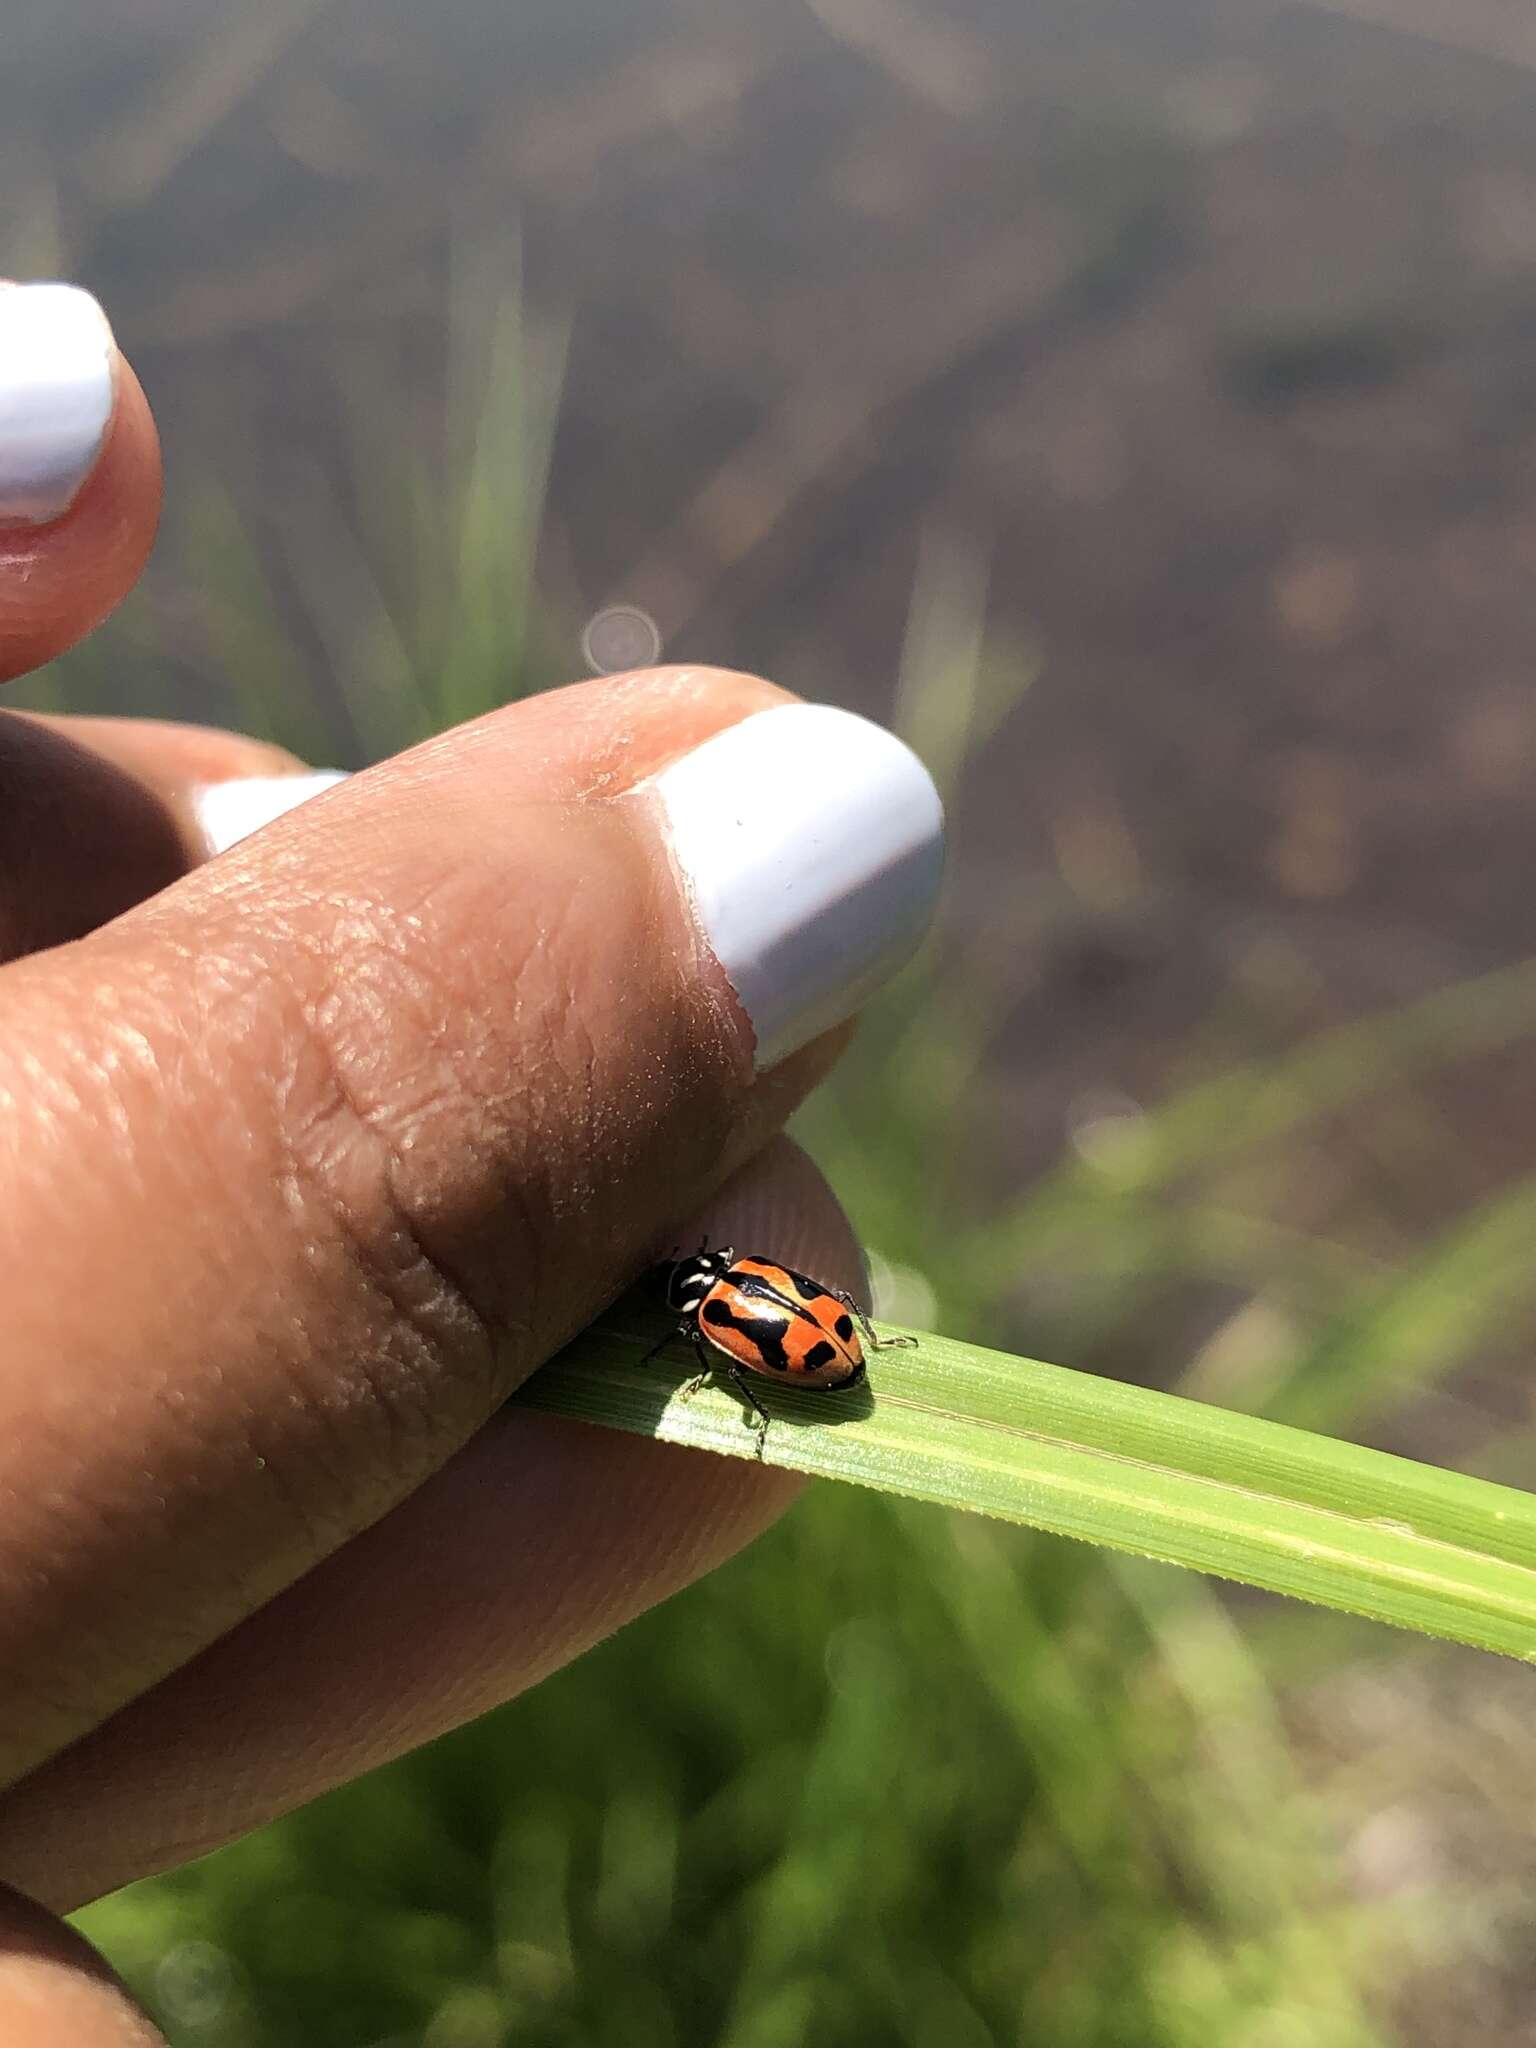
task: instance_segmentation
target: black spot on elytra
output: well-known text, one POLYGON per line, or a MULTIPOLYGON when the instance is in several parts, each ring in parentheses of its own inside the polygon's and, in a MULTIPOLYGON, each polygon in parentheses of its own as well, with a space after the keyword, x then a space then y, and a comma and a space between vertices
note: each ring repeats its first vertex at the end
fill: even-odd
MULTIPOLYGON (((754 1351, 753 1368, 798 1377, 820 1371, 839 1360, 839 1348, 820 1333, 799 1359, 792 1359, 785 1346, 789 1332, 797 1326, 820 1329, 808 1311, 797 1307, 763 1277, 739 1273, 729 1282, 729 1290, 711 1294, 699 1309, 699 1327, 718 1331, 733 1330, 746 1338, 754 1351), (755 1315, 745 1311, 745 1305, 756 1299, 773 1306, 767 1314, 755 1315)), ((864 1376, 863 1362, 849 1362, 845 1375, 829 1385, 805 1391, 834 1391, 857 1384, 864 1376)), ((818 1298, 826 1291, 817 1289, 818 1298)))
POLYGON ((785 1269, 799 1294, 805 1301, 815 1301, 825 1296, 827 1289, 821 1284, 801 1274, 785 1269))
POLYGON ((853 1319, 845 1313, 839 1316, 834 1326, 836 1334, 845 1344, 852 1339, 854 1331, 853 1319))
MULTIPOLYGON (((747 1336, 762 1364, 775 1372, 788 1372, 792 1367, 783 1342, 789 1323, 783 1311, 765 1316, 742 1315, 736 1311, 727 1297, 717 1294, 710 1296, 700 1311, 700 1321, 715 1329, 729 1328, 747 1336)), ((738 1294, 747 1292, 738 1288, 738 1294)))
POLYGON ((749 1263, 767 1269, 761 1272, 739 1270, 731 1275, 732 1284, 747 1292, 759 1292, 787 1302, 791 1302, 791 1295, 784 1283, 804 1302, 823 1301, 829 1290, 821 1283, 764 1257, 754 1256, 749 1263))

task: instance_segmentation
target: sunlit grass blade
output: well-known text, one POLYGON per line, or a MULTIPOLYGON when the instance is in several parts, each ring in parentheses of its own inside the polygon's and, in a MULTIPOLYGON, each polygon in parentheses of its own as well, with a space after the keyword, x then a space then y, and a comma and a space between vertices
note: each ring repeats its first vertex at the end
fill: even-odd
MULTIPOLYGON (((836 1396, 796 1394, 755 1379, 772 1420, 761 1454, 766 1463, 1021 1523, 1536 1662, 1536 1496, 1174 1396, 923 1333, 915 1350, 880 1352, 870 1388, 836 1396)), ((656 1327, 644 1306, 625 1302, 581 1337, 519 1392, 524 1405, 712 1451, 751 1458, 756 1446, 743 1406, 728 1385, 683 1398, 686 1372, 671 1352, 643 1364, 656 1327)))

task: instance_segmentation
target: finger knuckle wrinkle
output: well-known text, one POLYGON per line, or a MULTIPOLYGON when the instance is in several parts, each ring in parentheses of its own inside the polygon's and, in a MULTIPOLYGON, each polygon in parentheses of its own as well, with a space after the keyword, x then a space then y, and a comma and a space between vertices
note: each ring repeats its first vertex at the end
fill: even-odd
POLYGON ((364 1293, 377 1335, 367 1368, 394 1408, 432 1427, 445 1374, 479 1389, 495 1383, 499 1330, 485 1290, 454 1254, 455 1231, 440 1212, 441 1140, 423 1141, 423 1131, 453 1124, 449 1110, 433 1116, 429 1101, 451 1099, 451 1082, 431 1072, 441 1065, 442 1052, 423 1039, 414 1048, 402 1043, 398 1014, 386 1028, 353 990, 342 1000, 325 998, 304 1007, 282 1084, 281 1124, 289 1199, 311 1241, 342 1259, 351 1282, 364 1293), (413 1075, 408 1093, 391 1085, 391 1072, 413 1075), (383 1039, 393 1041, 381 1059, 383 1039))

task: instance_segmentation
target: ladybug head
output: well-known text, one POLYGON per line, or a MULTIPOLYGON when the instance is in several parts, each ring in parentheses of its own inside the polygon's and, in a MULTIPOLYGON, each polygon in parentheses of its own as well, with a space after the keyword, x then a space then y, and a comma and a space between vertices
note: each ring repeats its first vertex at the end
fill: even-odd
POLYGON ((700 1252, 671 1262, 665 1270, 666 1301, 669 1308, 679 1314, 689 1314, 697 1308, 716 1281, 730 1268, 735 1258, 734 1249, 729 1247, 710 1251, 701 1246, 700 1252))

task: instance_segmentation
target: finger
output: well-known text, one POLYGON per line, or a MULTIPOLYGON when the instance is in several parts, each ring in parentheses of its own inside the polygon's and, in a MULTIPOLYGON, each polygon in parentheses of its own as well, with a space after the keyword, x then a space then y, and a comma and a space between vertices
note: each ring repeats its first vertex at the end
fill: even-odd
POLYGON ((19 963, 0 976, 0 1085, 8 1099, 0 1210, 6 1219, 7 1335, 0 1377, 0 1664, 11 1676, 3 1738, 9 1775, 19 1774, 179 1664, 395 1505, 448 1459, 508 1391, 645 1265, 659 1237, 769 1137, 836 1049, 824 1033, 915 943, 933 903, 939 820, 930 784, 899 743, 847 715, 788 705, 768 685, 716 673, 666 670, 521 704, 332 790, 78 945, 19 963))
POLYGON ((173 882, 208 854, 201 813, 211 790, 265 791, 268 809, 276 808, 270 791, 308 788, 302 766, 281 750, 231 734, 147 721, 48 718, 0 711, 0 963, 81 937, 173 882))
POLYGON ((78 1935, 24 1896, 0 1888, 0 2039, 7 2048, 165 2048, 164 2040, 99 1957, 78 1935))
POLYGON ((133 586, 148 554, 159 516, 161 477, 158 443, 146 400, 134 374, 117 350, 102 310, 87 293, 57 284, 0 285, 0 682, 27 672, 73 645, 110 613, 133 586))
MULTIPOLYGON (((26 713, 25 717, 105 759, 169 801, 188 803, 205 788, 237 779, 269 779, 307 773, 306 764, 280 746, 223 729, 158 719, 26 713)), ((201 846, 201 833, 193 824, 190 834, 201 846)))
MULTIPOLYGON (((414 1496, 192 1662, 0 1798, 0 1874, 61 1909, 205 1852, 523 1692, 643 1610, 722 1562, 770 1520, 799 1490, 790 1475, 533 1413, 512 1411, 496 1419, 414 1496)), ((847 1222, 814 1164, 781 1138, 682 1228, 685 1236, 762 1247, 836 1286, 862 1292, 863 1261, 847 1222)))
POLYGON ((165 801, 140 780, 56 727, 13 713, 0 713, 0 963, 84 936, 177 879, 192 863, 191 841, 165 801))

